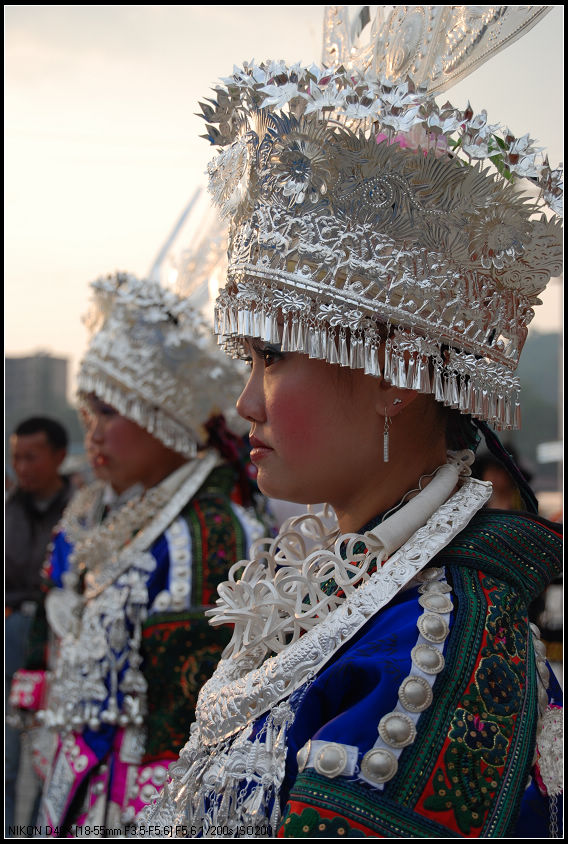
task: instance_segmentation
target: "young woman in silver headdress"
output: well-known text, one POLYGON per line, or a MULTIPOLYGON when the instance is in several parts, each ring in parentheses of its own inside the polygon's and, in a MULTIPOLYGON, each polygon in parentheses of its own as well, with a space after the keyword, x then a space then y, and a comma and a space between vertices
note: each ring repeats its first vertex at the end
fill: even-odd
POLYGON ((36 761, 46 777, 38 826, 50 837, 118 835, 164 783, 167 769, 185 735, 187 722, 193 718, 198 689, 211 674, 230 635, 210 628, 202 611, 213 603, 217 585, 226 578, 229 566, 246 554, 252 540, 265 532, 251 507, 253 488, 247 477, 244 445, 227 427, 219 412, 237 396, 242 379, 238 369, 217 348, 214 338, 188 302, 152 283, 122 274, 95 281, 94 335, 79 371, 79 391, 87 448, 99 480, 77 493, 58 526, 46 566, 47 585, 46 612, 52 638, 47 692, 43 649, 33 655, 12 692, 15 704, 39 711, 41 741, 36 742, 36 761))
MULTIPOLYGON (((537 158, 527 139, 516 141, 471 112, 438 107, 431 93, 441 88, 441 77, 474 62, 525 25, 514 7, 424 7, 431 17, 422 54, 447 58, 432 64, 419 92, 407 81, 386 78, 347 64, 330 70, 272 63, 235 70, 203 108, 210 138, 223 149, 210 167, 212 195, 231 223, 228 283, 217 302, 217 329, 228 351, 248 359, 253 369, 237 409, 251 424, 252 457, 265 494, 311 504, 325 499, 332 507, 285 523, 276 539, 256 542, 249 564, 234 566, 211 614, 213 625, 233 624, 233 637, 212 677, 201 690, 190 737, 158 802, 144 817, 141 834, 241 837, 517 837, 557 834, 559 691, 544 662, 545 649, 527 615, 528 605, 559 570, 560 529, 537 516, 531 491, 521 487, 528 513, 485 510, 491 486, 470 476, 480 430, 496 451, 500 444, 485 422, 507 429, 518 425, 518 386, 515 369, 538 294, 560 267, 559 223, 540 214, 542 205, 559 200, 558 175, 537 158), (515 172, 534 174, 542 199, 529 203, 510 184, 515 172), (485 157, 494 160, 492 172, 480 165, 485 157), (465 16, 448 24, 444 14, 465 16)), ((416 21, 403 19, 408 7, 395 7, 398 25, 379 29, 387 73, 403 55, 403 34, 416 34, 416 21)))

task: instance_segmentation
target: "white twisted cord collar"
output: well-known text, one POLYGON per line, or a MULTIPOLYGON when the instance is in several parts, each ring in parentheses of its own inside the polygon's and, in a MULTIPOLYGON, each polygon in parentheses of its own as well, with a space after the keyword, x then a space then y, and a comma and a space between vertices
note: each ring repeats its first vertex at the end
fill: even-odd
POLYGON ((230 624, 234 626, 232 638, 222 658, 236 658, 246 652, 262 649, 267 653, 278 653, 327 616, 371 576, 372 572, 409 539, 448 498, 461 476, 469 475, 474 458, 473 452, 465 450, 458 452, 448 452, 448 463, 439 467, 430 483, 405 505, 375 528, 363 534, 352 533, 340 534, 335 519, 332 530, 328 524, 332 511, 328 507, 318 514, 312 513, 287 520, 276 538, 259 540, 253 545, 251 562, 242 561, 231 566, 228 580, 218 587, 217 607, 207 612, 212 625, 230 624), (363 543, 366 549, 363 553, 354 551, 358 543, 363 543))

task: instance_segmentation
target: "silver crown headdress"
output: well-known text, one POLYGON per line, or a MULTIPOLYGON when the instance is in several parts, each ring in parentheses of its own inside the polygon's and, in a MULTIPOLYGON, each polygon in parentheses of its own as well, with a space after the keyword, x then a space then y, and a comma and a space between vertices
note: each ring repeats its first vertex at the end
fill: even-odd
POLYGON ((224 413, 232 424, 233 406, 244 383, 244 369, 221 352, 202 316, 185 300, 156 283, 140 280, 130 274, 119 273, 93 281, 94 305, 87 321, 93 336, 80 366, 78 389, 81 395, 93 393, 177 452, 191 458, 208 438, 203 426, 212 414, 224 413))
POLYGON ((514 374, 540 292, 561 270, 562 234, 558 217, 562 193, 561 170, 552 170, 528 135, 518 138, 487 121, 487 114, 435 103, 434 95, 511 41, 544 14, 548 7, 396 7, 386 20, 378 11, 373 45, 360 55, 352 50, 344 20, 328 6, 326 54, 342 63, 331 68, 287 66, 283 63, 245 64, 215 89, 216 97, 201 104, 211 142, 223 148, 209 166, 210 190, 222 216, 230 219, 228 285, 217 300, 216 329, 226 350, 238 355, 243 336, 257 337, 324 360, 383 376, 398 386, 435 394, 438 401, 506 429, 519 426, 519 383, 514 374), (385 343, 384 369, 380 373, 379 344, 385 343), (521 194, 517 186, 522 179, 533 194, 521 194))

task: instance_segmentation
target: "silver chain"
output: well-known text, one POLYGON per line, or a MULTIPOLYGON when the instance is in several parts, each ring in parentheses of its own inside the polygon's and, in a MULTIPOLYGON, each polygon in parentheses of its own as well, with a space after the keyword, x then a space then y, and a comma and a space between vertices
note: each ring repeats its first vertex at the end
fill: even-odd
POLYGON ((549 795, 550 817, 550 823, 549 827, 550 831, 550 838, 559 838, 558 815, 558 807, 557 796, 549 795))

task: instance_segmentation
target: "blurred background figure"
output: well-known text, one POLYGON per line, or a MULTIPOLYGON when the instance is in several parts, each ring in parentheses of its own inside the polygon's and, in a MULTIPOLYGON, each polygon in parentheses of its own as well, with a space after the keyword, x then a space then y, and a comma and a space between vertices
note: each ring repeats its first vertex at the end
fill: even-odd
MULTIPOLYGON (((68 477, 59 473, 67 452, 68 436, 65 428, 55 419, 39 416, 26 419, 17 425, 10 439, 11 459, 16 481, 8 491, 5 512, 5 692, 9 692, 14 673, 24 665, 27 637, 40 597, 40 574, 50 537, 72 495, 72 488, 68 477)), ((14 824, 15 814, 16 785, 20 763, 21 744, 19 731, 7 723, 5 747, 6 801, 5 822, 6 830, 14 824)))
MULTIPOLYGON (((513 510, 524 510, 521 496, 517 485, 504 464, 494 455, 488 452, 482 452, 476 459, 472 472, 474 476, 482 480, 491 482, 493 486, 493 493, 487 506, 494 509, 513 510)), ((504 447, 513 459, 523 478, 529 484, 532 479, 532 474, 526 467, 515 449, 510 444, 504 447)))
POLYGON ((81 488, 63 515, 45 567, 45 586, 49 589, 32 634, 33 644, 25 670, 18 672, 11 691, 14 704, 38 717, 34 734, 34 762, 45 782, 38 825, 55 836, 73 835, 80 824, 123 830, 166 780, 168 763, 176 756, 194 712, 197 691, 213 671, 229 636, 210 628, 204 614, 231 565, 245 557, 252 541, 267 531, 256 515, 262 501, 248 467, 248 449, 241 437, 230 430, 221 411, 230 418, 247 369, 220 352, 210 330, 190 303, 158 285, 121 273, 93 282, 94 304, 90 316, 91 341, 79 373, 80 416, 85 430, 85 452, 97 480, 81 488), (50 638, 57 646, 45 648, 50 638))

